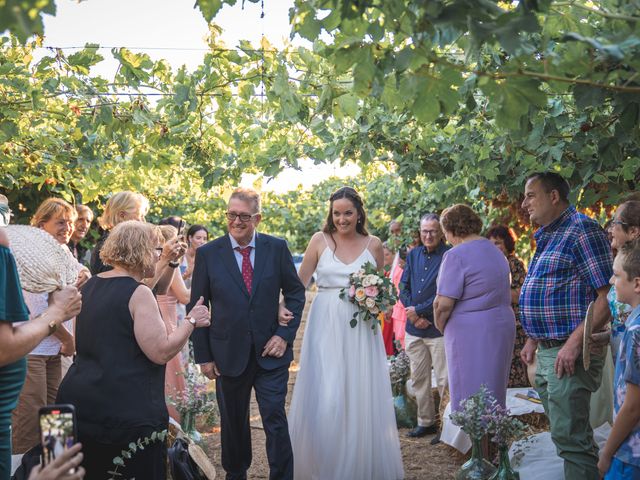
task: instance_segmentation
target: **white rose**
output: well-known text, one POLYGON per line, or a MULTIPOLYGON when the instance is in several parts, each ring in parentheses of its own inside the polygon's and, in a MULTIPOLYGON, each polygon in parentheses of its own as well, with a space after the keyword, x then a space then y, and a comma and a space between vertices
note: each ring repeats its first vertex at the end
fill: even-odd
POLYGON ((370 297, 369 297, 365 299, 365 304, 368 309, 373 309, 376 305, 375 299, 370 297))
POLYGON ((364 277, 362 281, 362 285, 363 287, 367 287, 371 286, 370 277, 369 275, 368 275, 364 277))

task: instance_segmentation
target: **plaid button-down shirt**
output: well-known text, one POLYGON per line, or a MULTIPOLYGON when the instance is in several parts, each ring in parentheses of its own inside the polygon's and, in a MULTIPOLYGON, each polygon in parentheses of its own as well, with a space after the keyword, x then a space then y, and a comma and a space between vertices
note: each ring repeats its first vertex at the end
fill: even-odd
POLYGON ((521 323, 528 336, 535 339, 566 339, 583 320, 589 303, 596 298, 596 289, 608 285, 612 272, 612 258, 611 249, 605 233, 596 221, 576 211, 575 207, 570 206, 555 220, 550 224, 540 228, 534 235, 537 243, 537 247, 522 288, 519 302, 521 323))

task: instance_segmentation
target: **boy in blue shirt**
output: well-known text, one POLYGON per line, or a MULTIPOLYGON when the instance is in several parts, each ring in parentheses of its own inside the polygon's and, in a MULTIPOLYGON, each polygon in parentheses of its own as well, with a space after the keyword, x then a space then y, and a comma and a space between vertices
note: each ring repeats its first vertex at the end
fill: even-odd
POLYGON ((614 260, 611 283, 614 285, 619 301, 629 304, 633 309, 626 323, 627 327, 623 335, 616 363, 614 382, 614 424, 604 447, 601 452, 598 467, 600 474, 607 480, 630 479, 640 479, 640 304, 640 241, 635 240, 624 245, 614 260))

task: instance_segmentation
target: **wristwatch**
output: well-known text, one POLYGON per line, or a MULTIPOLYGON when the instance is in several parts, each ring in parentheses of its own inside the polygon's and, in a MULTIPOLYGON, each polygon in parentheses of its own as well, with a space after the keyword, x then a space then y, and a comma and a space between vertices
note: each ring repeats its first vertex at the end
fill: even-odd
POLYGON ((186 319, 195 329, 196 327, 196 320, 192 317, 185 317, 185 321, 186 319))
MULTIPOLYGON (((51 335, 57 331, 58 325, 55 320, 50 320, 52 321, 48 322, 49 331, 49 335, 51 335)), ((46 315, 46 311, 45 313, 42 315, 46 315)))
POLYGON ((169 261, 168 264, 168 266, 175 269, 175 268, 179 267, 180 263, 176 261, 169 261))

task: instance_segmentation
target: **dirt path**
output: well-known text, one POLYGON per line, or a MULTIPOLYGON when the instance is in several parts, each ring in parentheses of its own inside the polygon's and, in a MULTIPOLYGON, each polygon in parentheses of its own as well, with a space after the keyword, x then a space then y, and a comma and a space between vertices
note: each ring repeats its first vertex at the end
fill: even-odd
MULTIPOLYGON (((418 439, 410 439, 406 437, 407 429, 400 429, 399 435, 405 472, 405 480, 451 479, 463 461, 463 457, 454 450, 441 444, 434 446, 430 445, 431 436, 418 439)), ((265 438, 255 398, 252 398, 250 418, 252 430, 253 456, 252 465, 248 473, 248 479, 267 479, 269 472, 265 449, 265 438)), ((216 428, 211 432, 203 432, 208 452, 213 460, 217 471, 218 479, 224 479, 224 471, 220 463, 220 436, 216 428)), ((306 304, 301 326, 294 344, 294 358, 298 361, 308 312, 311 303, 315 294, 308 291, 306 304)), ((289 388, 287 402, 288 407, 296 377, 298 366, 295 360, 290 370, 289 388)), ((351 479, 331 479, 335 480, 353 480, 351 479)))

